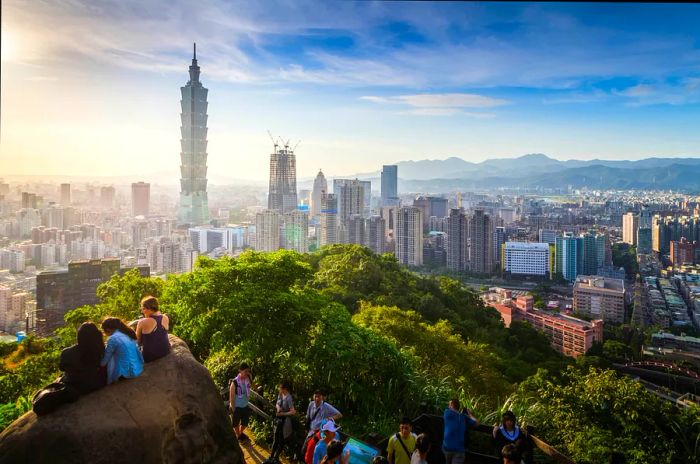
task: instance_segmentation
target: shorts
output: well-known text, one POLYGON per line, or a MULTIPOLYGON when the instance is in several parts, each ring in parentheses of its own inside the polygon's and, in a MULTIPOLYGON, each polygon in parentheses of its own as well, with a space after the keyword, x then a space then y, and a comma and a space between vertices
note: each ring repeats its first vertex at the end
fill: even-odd
POLYGON ((445 456, 445 460, 446 464, 465 464, 465 458, 466 452, 455 452, 447 451, 443 449, 443 452, 445 456))
POLYGON ((235 407, 233 414, 233 426, 236 427, 239 425, 248 426, 249 421, 251 412, 250 408, 248 406, 244 407, 235 407))

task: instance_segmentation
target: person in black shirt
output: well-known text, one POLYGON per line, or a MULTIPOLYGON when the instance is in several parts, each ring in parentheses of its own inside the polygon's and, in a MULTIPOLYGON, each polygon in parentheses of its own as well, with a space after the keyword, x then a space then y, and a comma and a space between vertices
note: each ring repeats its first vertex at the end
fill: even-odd
POLYGON ((94 323, 88 322, 80 326, 77 333, 77 344, 63 350, 60 355, 59 368, 64 372, 61 378, 61 382, 72 388, 82 395, 106 386, 106 369, 99 366, 105 349, 102 334, 94 323))

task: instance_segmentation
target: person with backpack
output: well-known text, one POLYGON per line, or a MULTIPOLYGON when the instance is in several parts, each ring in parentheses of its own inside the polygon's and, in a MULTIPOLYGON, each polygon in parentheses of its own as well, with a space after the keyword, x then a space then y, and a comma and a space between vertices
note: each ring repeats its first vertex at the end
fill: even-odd
POLYGON ((107 318, 102 323, 102 330, 109 337, 101 363, 102 366, 107 366, 107 383, 111 384, 121 379, 135 378, 143 372, 144 361, 141 352, 138 348, 136 340, 137 336, 133 329, 127 326, 125 322, 117 318, 107 318))
POLYGON ((229 406, 233 413, 233 423, 234 431, 239 441, 245 443, 251 440, 243 433, 249 422, 251 412, 249 406, 249 396, 252 385, 250 373, 250 366, 244 362, 239 367, 238 375, 229 382, 229 406))
POLYGON ((272 463, 278 463, 280 456, 287 441, 292 434, 293 429, 292 416, 296 414, 291 393, 290 394, 291 386, 289 382, 284 381, 279 384, 279 392, 275 406, 276 412, 275 427, 273 443, 270 458, 265 462, 272 463))
POLYGON ((399 432, 395 433, 389 440, 387 448, 387 457, 389 464, 411 464, 412 455, 416 447, 417 436, 412 433, 412 429, 411 420, 407 417, 403 417, 400 423, 399 432))

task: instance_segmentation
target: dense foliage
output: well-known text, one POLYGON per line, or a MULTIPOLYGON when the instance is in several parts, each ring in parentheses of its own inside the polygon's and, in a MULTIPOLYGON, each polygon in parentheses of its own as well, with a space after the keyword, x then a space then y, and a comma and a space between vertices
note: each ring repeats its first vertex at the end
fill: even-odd
POLYGON ((0 347, 0 428, 28 408, 29 395, 56 375, 58 350, 75 342, 75 328, 87 319, 98 322, 108 315, 130 320, 138 316, 140 297, 155 294, 171 318, 172 331, 188 343, 194 355, 206 365, 219 387, 224 387, 242 360, 252 364, 254 380, 271 399, 280 380, 291 380, 298 410, 303 411, 313 389, 324 388, 330 393, 329 400, 344 412, 344 429, 352 433, 393 431, 398 416, 440 411, 451 396, 458 396, 488 423, 495 422, 501 409, 512 408, 546 440, 581 462, 606 462, 611 450, 624 450, 631 462, 642 462, 651 456, 663 455, 668 463, 682 462, 682 457, 697 456, 698 411, 682 411, 647 394, 640 384, 603 369, 612 361, 635 356, 622 337, 597 347, 596 356, 582 357, 573 364, 552 350, 546 337, 522 322, 504 328, 497 311, 486 307, 476 295, 451 278, 420 276, 400 267, 390 255, 380 256, 356 245, 335 245, 304 256, 287 250, 274 253, 246 252, 237 258, 199 259, 195 271, 163 280, 142 277, 135 271, 115 277, 98 288, 101 303, 72 310, 66 316, 66 324, 52 341, 31 340, 19 346, 0 347))

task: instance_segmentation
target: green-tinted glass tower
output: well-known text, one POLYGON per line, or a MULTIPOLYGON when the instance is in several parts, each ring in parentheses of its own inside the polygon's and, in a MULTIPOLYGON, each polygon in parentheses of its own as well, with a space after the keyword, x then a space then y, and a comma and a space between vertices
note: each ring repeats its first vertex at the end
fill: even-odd
POLYGON ((197 63, 195 43, 192 63, 189 69, 189 80, 185 86, 181 87, 181 182, 180 201, 178 211, 178 224, 194 226, 209 223, 209 214, 207 190, 207 97, 208 91, 199 80, 200 68, 197 63))

